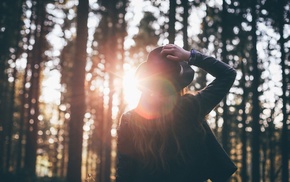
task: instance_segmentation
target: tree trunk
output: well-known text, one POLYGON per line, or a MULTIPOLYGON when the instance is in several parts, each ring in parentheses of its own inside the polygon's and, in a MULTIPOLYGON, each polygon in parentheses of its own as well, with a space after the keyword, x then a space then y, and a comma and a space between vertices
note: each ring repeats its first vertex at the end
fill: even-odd
MULTIPOLYGON (((275 114, 274 116, 275 109, 272 109, 270 117, 268 124, 269 124, 268 129, 268 133, 269 145, 268 145, 270 150, 269 151, 269 169, 270 167, 269 174, 269 178, 270 182, 275 182, 275 156, 276 152, 275 137, 275 129, 274 120, 275 114)), ((278 100, 276 100, 274 108, 278 106, 277 105, 278 100)))
MULTIPOLYGON (((59 162, 58 158, 59 150, 58 150, 60 145, 61 145, 60 135, 61 126, 59 124, 56 129, 57 129, 57 133, 55 137, 58 139, 56 140, 58 141, 54 142, 53 154, 52 158, 53 156, 52 176, 53 175, 54 177, 58 176, 59 168, 59 162)), ((59 113, 58 115, 59 121, 61 120, 60 115, 60 111, 59 109, 59 113)), ((64 157, 63 155, 62 157, 64 157)))
POLYGON ((183 30, 182 28, 183 36, 183 40, 184 46, 182 47, 186 50, 189 50, 190 48, 189 49, 188 38, 188 31, 187 33, 188 25, 189 9, 189 5, 188 0, 182 0, 181 3, 182 3, 183 11, 183 30))
POLYGON ((29 60, 30 60, 28 55, 27 61, 26 68, 25 67, 24 77, 22 85, 21 102, 20 116, 19 125, 19 138, 17 144, 17 150, 16 169, 16 173, 19 174, 21 170, 23 163, 23 141, 25 130, 24 132, 26 117, 27 119, 27 107, 26 107, 28 103, 28 91, 25 87, 25 86, 28 82, 27 81, 28 72, 30 69, 30 65, 29 60))
MULTIPOLYGON (((68 152, 67 151, 67 147, 68 149, 67 144, 68 146, 67 142, 68 144, 67 140, 68 136, 67 138, 67 133, 68 132, 63 132, 63 139, 62 143, 63 147, 61 154, 62 152, 62 156, 60 164, 60 177, 62 177, 62 178, 66 176, 66 171, 67 171, 65 167, 66 165, 66 156, 68 152)), ((66 121, 68 120, 64 118, 64 122, 63 129, 65 131, 66 128, 68 128, 66 123, 69 123, 66 121)))
POLYGON ((264 142, 263 141, 262 148, 262 154, 261 161, 262 159, 261 166, 261 170, 262 172, 261 177, 262 181, 266 181, 266 174, 267 176, 266 172, 267 168, 267 162, 266 164, 267 160, 267 144, 264 142))
MULTIPOLYGON (((282 123, 283 123, 281 138, 282 162, 282 181, 286 181, 285 182, 289 180, 289 151, 288 130, 288 125, 287 121, 288 117, 287 108, 287 104, 289 101, 289 95, 287 100, 287 83, 289 83, 289 74, 287 78, 286 73, 286 67, 285 63, 286 59, 285 48, 285 40, 283 32, 284 32, 284 28, 285 20, 284 16, 285 12, 285 7, 286 1, 282 0, 282 2, 279 2, 278 5, 279 10, 278 11, 278 15, 280 40, 279 41, 281 53, 281 59, 282 79, 282 96, 283 108, 282 106, 283 119, 282 123)), ((288 94, 289 94, 289 90, 288 89, 288 94)))
MULTIPOLYGON (((11 109, 14 105, 14 90, 15 78, 13 83, 9 83, 8 78, 7 69, 11 68, 8 62, 9 59, 17 60, 17 53, 19 49, 18 44, 20 33, 22 6, 22 0, 15 0, 13 4, 9 1, 5 0, 2 2, 1 0, 0 9, 1 13, 0 14, 1 29, 0 34, 0 172, 7 172, 9 168, 10 164, 11 138, 13 119, 12 121, 13 110, 11 109), (10 49, 16 49, 15 53, 11 52, 10 49), (12 59, 12 53, 15 56, 12 59)), ((14 71, 17 69, 13 67, 14 71)))
POLYGON ((111 146, 112 142, 111 131, 113 121, 112 119, 113 97, 113 96, 115 92, 114 85, 117 64, 117 47, 118 43, 117 40, 116 31, 118 19, 118 15, 115 3, 110 3, 108 6, 109 17, 109 21, 112 25, 108 30, 106 46, 106 51, 105 49, 106 55, 106 71, 108 71, 109 77, 109 94, 108 109, 105 116, 106 120, 104 124, 104 136, 105 142, 104 149, 105 155, 104 172, 104 182, 110 182, 111 168, 111 160, 112 162, 111 155, 111 146))
POLYGON ((251 8, 252 20, 251 24, 252 30, 251 28, 252 46, 252 54, 251 52, 252 59, 253 73, 252 94, 252 181, 259 182, 260 180, 260 122, 259 124, 260 119, 259 115, 260 113, 259 98, 258 86, 259 87, 260 76, 258 68, 258 64, 257 47, 256 49, 257 41, 257 34, 256 36, 257 25, 256 20, 257 22, 257 2, 258 1, 254 0, 250 3, 252 3, 251 8))
MULTIPOLYGON (((7 33, 9 29, 8 24, 3 20, 7 19, 8 14, 7 13, 8 9, 7 8, 5 12, 5 5, 7 6, 8 2, 7 0, 0 3, 0 19, 1 23, 5 24, 5 29, 4 31, 0 31, 0 78, 0 174, 5 172, 4 171, 4 156, 5 150, 4 152, 5 146, 5 119, 5 97, 5 86, 7 81, 6 76, 6 67, 7 63, 6 63, 8 58, 6 57, 7 53, 7 43, 6 45, 7 39, 7 33)), ((2 24, 1 27, 2 29, 2 24)))
POLYGON ((102 170, 103 172, 102 165, 103 158, 102 151, 104 142, 103 139, 103 133, 104 129, 103 124, 105 120, 104 117, 104 96, 101 92, 98 96, 96 105, 94 106, 97 108, 95 118, 95 127, 93 135, 94 137, 98 142, 96 146, 96 151, 98 158, 96 166, 96 178, 99 180, 97 181, 102 181, 102 170))
MULTIPOLYGON (((227 98, 226 96, 223 100, 223 112, 222 117, 223 117, 222 136, 222 142, 224 150, 228 153, 229 153, 229 118, 228 111, 227 98)), ((222 50, 221 57, 222 61, 223 61, 228 64, 227 56, 228 52, 226 48, 227 32, 227 7, 226 2, 227 1, 223 0, 222 20, 222 31, 221 35, 222 43, 222 50)))
MULTIPOLYGON (((109 96, 109 103, 107 112, 106 117, 104 133, 105 140, 104 151, 105 156, 104 171, 104 182, 110 182, 111 166, 111 142, 112 137, 111 136, 112 118, 112 108, 114 90, 112 89, 114 88, 113 84, 115 77, 113 74, 115 72, 111 72, 111 74, 109 74, 109 87, 110 91, 109 96)), ((111 64, 110 66, 112 66, 111 64)))
POLYGON ((241 109, 243 110, 242 117, 242 123, 243 125, 241 134, 242 152, 242 162, 241 177, 243 182, 249 181, 248 180, 249 178, 247 172, 247 142, 247 135, 246 131, 247 123, 246 124, 247 117, 246 108, 247 92, 247 88, 245 87, 246 83, 245 78, 246 74, 245 67, 243 60, 241 62, 241 70, 243 75, 241 78, 241 84, 243 88, 243 94, 242 98, 241 109))
POLYGON ((25 169, 30 175, 33 179, 35 177, 36 161, 37 140, 38 122, 39 109, 38 107, 39 101, 40 79, 41 67, 41 63, 43 59, 42 55, 43 51, 44 35, 44 28, 45 12, 45 7, 43 1, 36 1, 37 5, 36 12, 37 10, 36 17, 36 26, 40 26, 42 28, 39 30, 36 29, 34 33, 35 43, 33 47, 32 54, 31 75, 31 79, 30 81, 31 85, 29 89, 29 93, 28 106, 29 104, 26 133, 25 158, 24 161, 25 169))
POLYGON ((168 29, 169 37, 168 36, 169 43, 170 43, 174 44, 175 38, 175 32, 176 34, 175 28, 176 16, 175 18, 176 14, 176 0, 170 0, 169 13, 169 25, 168 29))
MULTIPOLYGON (((8 114, 9 113, 7 121, 8 120, 9 122, 7 127, 8 127, 7 135, 8 133, 8 140, 6 154, 6 171, 9 171, 11 160, 12 141, 13 135, 12 137, 13 131, 14 118, 15 102, 15 91, 17 76, 17 69, 15 66, 13 69, 13 77, 14 79, 11 86, 11 92, 10 90, 11 96, 10 94, 10 99, 9 104, 10 102, 8 114)), ((20 28, 21 23, 22 7, 22 0, 21 0, 14 4, 17 4, 18 13, 17 11, 17 25, 19 25, 15 27, 15 33, 17 33, 16 38, 16 42, 18 43, 20 39, 21 36, 19 32, 20 32, 21 26, 20 28)), ((13 58, 13 61, 16 65, 16 60, 18 59, 21 52, 21 48, 17 46, 16 48, 15 46, 16 51, 15 52, 15 58, 13 58)))
POLYGON ((67 181, 81 182, 82 151, 83 131, 83 122, 85 111, 85 76, 86 56, 87 58, 86 48, 88 33, 88 29, 87 25, 89 4, 88 0, 79 0, 77 11, 77 28, 75 56, 73 67, 73 72, 71 85, 72 85, 71 111, 69 127, 69 150, 67 174, 67 181))
MULTIPOLYGON (((28 116, 29 110, 28 112, 29 100, 30 96, 29 95, 29 88, 26 88, 26 84, 30 82, 31 78, 29 78, 28 73, 31 69, 32 61, 31 55, 32 57, 31 51, 27 50, 27 61, 24 73, 22 87, 22 91, 20 95, 21 97, 21 107, 20 111, 19 128, 19 138, 17 143, 17 147, 16 174, 20 174, 21 171, 24 163, 23 156, 24 158, 24 153, 23 151, 24 147, 23 143, 25 134, 25 124, 27 123, 28 119, 27 120, 28 116)), ((32 15, 30 16, 30 20, 31 22, 35 22, 35 17, 34 15, 36 10, 36 5, 33 4, 31 8, 32 15)), ((32 26, 29 27, 29 32, 27 36, 27 40, 29 40, 30 40, 33 35, 33 33, 32 26)), ((28 41, 27 46, 34 46, 28 41)))
MULTIPOLYGON (((27 60, 26 67, 24 73, 22 86, 21 99, 20 119, 19 120, 19 137, 17 145, 17 149, 16 174, 20 174, 21 171, 24 163, 23 156, 24 158, 24 153, 23 149, 25 149, 24 142, 25 131, 26 127, 25 126, 28 121, 29 105, 30 98, 29 91, 30 88, 26 88, 26 86, 31 80, 31 79, 28 75, 32 68, 32 57, 31 59, 32 54, 31 51, 27 50, 27 60)), ((30 10, 31 10, 32 14, 30 17, 30 21, 34 23, 36 22, 35 18, 36 6, 37 5, 33 4, 30 10)), ((29 32, 27 36, 27 40, 29 40, 33 37, 33 33, 32 26, 29 27, 29 32)), ((28 41, 27 46, 34 46, 28 41)))

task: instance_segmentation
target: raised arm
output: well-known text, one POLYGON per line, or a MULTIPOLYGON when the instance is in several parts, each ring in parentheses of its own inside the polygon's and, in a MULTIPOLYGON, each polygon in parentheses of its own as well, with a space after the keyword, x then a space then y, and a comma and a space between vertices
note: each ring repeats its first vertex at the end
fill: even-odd
POLYGON ((203 89, 196 94, 198 95, 195 96, 199 103, 201 115, 205 115, 209 113, 226 95, 231 87, 234 81, 236 76, 236 72, 233 68, 226 64, 212 57, 204 55, 199 52, 194 50, 190 51, 185 50, 173 44, 165 45, 162 52, 169 60, 180 61, 188 60, 188 64, 196 66, 204 70, 216 78, 213 81, 203 89))
POLYGON ((236 75, 236 71, 231 67, 225 63, 218 60, 212 57, 204 55, 192 49, 191 54, 189 61, 189 64, 196 66, 204 70, 216 78, 208 85, 205 88, 198 92, 196 96, 200 103, 201 111, 203 112, 200 114, 204 115, 208 114, 222 99, 226 96, 234 82, 236 75))

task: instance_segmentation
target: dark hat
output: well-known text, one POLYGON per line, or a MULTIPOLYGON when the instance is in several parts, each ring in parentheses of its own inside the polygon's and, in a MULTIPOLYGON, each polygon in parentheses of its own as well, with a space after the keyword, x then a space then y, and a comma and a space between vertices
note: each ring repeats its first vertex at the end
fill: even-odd
POLYGON ((168 60, 165 55, 161 55, 162 47, 158 47, 151 51, 148 56, 147 61, 141 63, 137 69, 136 73, 136 77, 138 81, 138 88, 143 92, 148 91, 153 92, 157 92, 171 94, 178 92, 192 82, 194 75, 194 70, 184 61, 179 62, 175 61, 168 60))

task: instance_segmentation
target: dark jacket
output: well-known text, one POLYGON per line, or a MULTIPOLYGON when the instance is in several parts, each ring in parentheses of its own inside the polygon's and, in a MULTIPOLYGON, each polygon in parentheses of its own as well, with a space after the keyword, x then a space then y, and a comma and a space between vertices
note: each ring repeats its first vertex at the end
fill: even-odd
MULTIPOLYGON (((180 165, 173 163, 170 164, 170 171, 156 170, 153 172, 149 169, 143 167, 141 162, 135 157, 134 150, 134 146, 129 125, 132 115, 136 114, 134 110, 133 110, 123 115, 118 129, 118 141, 117 145, 118 151, 117 155, 118 159, 117 161, 116 182, 202 182, 212 177, 207 172, 211 169, 207 169, 208 161, 207 153, 210 148, 203 148, 208 146, 200 145, 199 149, 193 148, 192 155, 197 157, 189 160, 195 161, 180 165)), ((194 119, 187 118, 186 116, 183 122, 186 131, 186 125, 191 124, 188 122, 202 122, 204 118, 225 96, 229 91, 236 77, 236 71, 228 65, 212 57, 206 56, 196 51, 192 65, 201 68, 216 78, 213 81, 203 89, 196 94, 195 95, 187 94, 183 96, 179 99, 177 104, 184 103, 179 105, 184 108, 179 108, 179 112, 184 111, 183 115, 189 115, 192 113, 200 115, 194 119), (198 121, 195 120, 199 117, 198 121)), ((187 141, 188 143, 194 143, 194 141, 187 141)), ((193 139, 197 141, 199 139, 193 139)))

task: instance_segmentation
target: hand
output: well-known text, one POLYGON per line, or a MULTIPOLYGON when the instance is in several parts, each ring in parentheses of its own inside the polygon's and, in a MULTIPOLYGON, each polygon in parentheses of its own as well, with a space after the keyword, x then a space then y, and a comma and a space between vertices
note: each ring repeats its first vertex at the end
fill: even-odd
POLYGON ((176 45, 172 44, 168 44, 164 46, 163 47, 163 48, 161 52, 161 54, 165 55, 168 60, 175 61, 188 61, 188 60, 190 56, 190 51, 188 51, 176 45))

